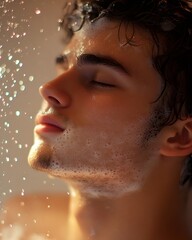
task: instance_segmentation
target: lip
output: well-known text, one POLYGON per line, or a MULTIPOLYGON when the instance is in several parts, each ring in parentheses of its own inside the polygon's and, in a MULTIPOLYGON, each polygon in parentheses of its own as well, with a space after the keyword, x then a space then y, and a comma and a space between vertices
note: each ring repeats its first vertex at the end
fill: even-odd
POLYGON ((53 116, 51 115, 37 115, 35 122, 35 127, 34 131, 38 134, 45 133, 60 133, 64 131, 65 130, 60 121, 53 116))

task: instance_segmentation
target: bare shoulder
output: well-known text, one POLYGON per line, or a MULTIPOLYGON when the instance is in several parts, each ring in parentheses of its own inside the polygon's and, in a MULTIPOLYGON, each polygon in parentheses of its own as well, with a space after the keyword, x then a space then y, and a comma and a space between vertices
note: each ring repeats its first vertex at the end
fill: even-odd
POLYGON ((4 233, 5 235, 5 230, 11 232, 17 228, 17 231, 25 232, 25 240, 27 235, 36 234, 48 237, 48 239, 56 239, 51 237, 59 235, 57 238, 60 239, 60 235, 62 235, 65 230, 66 223, 68 215, 69 201, 69 196, 66 194, 32 194, 23 197, 21 196, 16 196, 10 199, 6 202, 1 215, 1 219, 0 236, 4 233))

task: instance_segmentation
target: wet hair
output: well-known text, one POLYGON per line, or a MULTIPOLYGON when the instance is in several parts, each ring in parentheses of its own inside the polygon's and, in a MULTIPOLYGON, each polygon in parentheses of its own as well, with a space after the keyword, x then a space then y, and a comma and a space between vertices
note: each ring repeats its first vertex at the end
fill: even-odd
MULTIPOLYGON (((150 32, 158 53, 153 56, 153 62, 156 69, 162 77, 163 81, 161 94, 155 102, 160 102, 161 110, 158 109, 159 114, 158 119, 158 130, 164 126, 173 124, 178 119, 183 119, 188 117, 192 117, 192 1, 188 0, 119 0, 115 1, 107 0, 91 0, 83 1, 72 0, 67 2, 64 8, 64 16, 61 23, 65 33, 65 39, 71 39, 75 32, 81 29, 85 21, 87 22, 93 23, 104 16, 110 20, 119 22, 119 29, 123 24, 126 26, 132 24, 134 30, 134 26, 139 26, 150 32)), ((126 44, 133 44, 132 39, 134 36, 134 32, 132 38, 126 36, 127 40, 126 44)))

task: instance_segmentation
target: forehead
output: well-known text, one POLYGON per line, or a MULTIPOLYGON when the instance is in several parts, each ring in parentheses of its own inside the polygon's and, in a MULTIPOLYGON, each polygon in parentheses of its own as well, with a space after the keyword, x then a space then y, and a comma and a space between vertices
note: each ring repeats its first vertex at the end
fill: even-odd
POLYGON ((84 52, 95 51, 95 53, 99 53, 105 55, 111 55, 111 57, 120 58, 127 58, 131 53, 137 56, 137 55, 141 57, 141 55, 147 59, 152 59, 153 51, 154 47, 154 43, 151 36, 148 31, 141 28, 132 24, 125 25, 118 22, 110 21, 104 18, 98 20, 93 23, 86 23, 81 30, 75 33, 71 41, 66 48, 68 51, 72 51, 77 56, 84 52))

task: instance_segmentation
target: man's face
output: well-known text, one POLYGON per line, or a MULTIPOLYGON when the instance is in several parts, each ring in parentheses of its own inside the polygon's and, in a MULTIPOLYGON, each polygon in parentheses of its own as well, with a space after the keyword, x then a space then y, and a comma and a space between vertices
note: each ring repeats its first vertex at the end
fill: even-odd
MULTIPOLYGON (((86 191, 90 193, 106 195, 111 194, 122 194, 129 191, 133 191, 141 187, 152 166, 153 156, 159 152, 155 150, 159 142, 156 138, 145 150, 142 146, 143 135, 148 126, 153 107, 152 102, 159 96, 161 88, 161 78, 153 67, 152 58, 152 52, 153 44, 149 34, 142 29, 136 28, 134 39, 136 46, 126 44, 125 30, 123 26, 118 36, 119 24, 101 20, 92 25, 88 25, 76 33, 69 45, 65 49, 65 53, 68 59, 68 68, 60 76, 44 85, 40 90, 44 100, 43 106, 37 116, 35 131, 35 141, 29 155, 29 162, 31 166, 67 180, 82 187, 82 191, 86 191)), ((133 28, 127 29, 127 36, 131 37, 133 28)))

